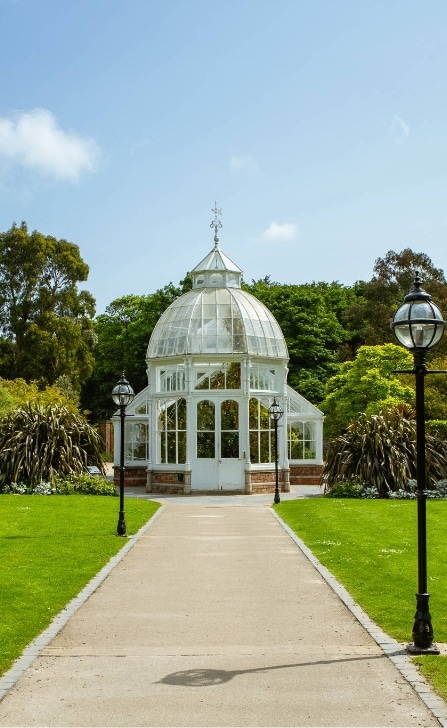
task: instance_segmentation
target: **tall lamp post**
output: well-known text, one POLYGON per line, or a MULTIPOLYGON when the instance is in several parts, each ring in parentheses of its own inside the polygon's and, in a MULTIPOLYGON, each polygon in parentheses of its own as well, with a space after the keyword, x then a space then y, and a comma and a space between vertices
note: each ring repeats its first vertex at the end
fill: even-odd
POLYGON ((115 404, 119 407, 120 413, 120 506, 117 530, 117 536, 126 536, 126 528, 124 508, 124 473, 125 469, 124 464, 124 423, 126 415, 125 411, 128 404, 130 404, 134 398, 134 391, 123 373, 117 384, 112 391, 112 398, 115 404))
POLYGON ((414 370, 400 370, 404 373, 414 373, 416 382, 416 464, 417 486, 418 561, 418 592, 416 596, 416 612, 412 634, 414 642, 407 645, 407 650, 412 654, 439 654, 439 650, 433 642, 433 631, 429 606, 429 593, 427 593, 427 555, 426 510, 425 408, 424 383, 426 374, 439 373, 427 370, 425 360, 427 351, 437 345, 442 338, 446 324, 438 307, 432 303, 431 297, 421 286, 420 272, 416 272, 414 286, 394 315, 391 325, 399 342, 414 355, 414 370))
POLYGON ((269 409, 269 414, 274 423, 274 446, 275 468, 275 488, 274 503, 276 504, 280 503, 279 485, 278 472, 278 423, 279 419, 283 416, 283 411, 280 406, 277 402, 275 396, 273 402, 269 409))

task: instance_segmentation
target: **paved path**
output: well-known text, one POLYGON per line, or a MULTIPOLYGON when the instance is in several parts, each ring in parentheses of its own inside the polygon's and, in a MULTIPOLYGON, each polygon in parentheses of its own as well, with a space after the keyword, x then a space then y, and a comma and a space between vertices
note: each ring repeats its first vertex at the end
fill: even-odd
POLYGON ((0 726, 435 726, 440 724, 390 660, 332 590, 266 506, 235 506, 189 500, 186 505, 171 500, 99 587, 30 666, 0 704, 0 726))

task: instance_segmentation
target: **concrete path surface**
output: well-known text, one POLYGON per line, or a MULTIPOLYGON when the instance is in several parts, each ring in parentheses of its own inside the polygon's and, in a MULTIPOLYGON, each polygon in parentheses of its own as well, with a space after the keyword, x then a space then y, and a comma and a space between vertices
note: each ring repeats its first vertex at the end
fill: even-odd
POLYGON ((96 591, 84 603, 0 702, 0 726, 438 726, 439 722, 384 652, 354 617, 282 527, 269 507, 222 505, 191 500, 188 504, 168 503, 96 591))

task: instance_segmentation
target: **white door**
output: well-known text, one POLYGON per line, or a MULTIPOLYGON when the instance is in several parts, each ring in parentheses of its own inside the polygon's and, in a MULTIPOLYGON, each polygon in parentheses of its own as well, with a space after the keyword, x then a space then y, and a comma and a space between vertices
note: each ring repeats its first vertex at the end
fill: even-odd
POLYGON ((240 455, 239 404, 234 400, 211 397, 197 402, 196 411, 196 456, 192 465, 191 486, 192 490, 244 490, 243 460, 240 455))

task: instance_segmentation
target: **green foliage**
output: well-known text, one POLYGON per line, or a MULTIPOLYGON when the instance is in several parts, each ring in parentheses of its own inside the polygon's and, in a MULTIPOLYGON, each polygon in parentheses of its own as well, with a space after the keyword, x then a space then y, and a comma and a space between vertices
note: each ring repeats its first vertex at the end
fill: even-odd
POLYGON ((349 480, 334 483, 325 493, 325 497, 332 498, 363 498, 363 493, 364 487, 362 483, 349 480))
MULTIPOLYGON (((377 489, 381 498, 387 497, 391 491, 409 490, 409 482, 416 477, 416 424, 413 410, 403 405, 375 415, 360 414, 357 419, 348 426, 344 433, 330 442, 326 455, 326 462, 323 473, 323 482, 326 490, 330 489, 336 484, 342 481, 350 482, 354 480, 368 485, 377 489)), ((439 480, 447 477, 447 452, 444 444, 427 434, 426 439, 426 468, 427 486, 432 487, 439 480)))
POLYGON ((339 284, 316 283, 299 285, 280 285, 263 279, 244 288, 266 305, 278 321, 287 343, 290 358, 288 383, 305 397, 316 404, 323 398, 325 381, 338 370, 338 352, 341 346, 350 340, 353 334, 345 328, 343 321, 344 313, 355 298, 354 294, 339 284))
POLYGON ((325 426, 326 436, 331 437, 339 435, 359 413, 372 414, 403 403, 412 404, 414 399, 413 379, 410 375, 406 377, 393 373, 398 369, 412 369, 413 359, 410 353, 402 347, 391 344, 377 346, 364 346, 359 348, 355 360, 344 362, 340 367, 339 373, 328 380, 326 387, 326 396, 319 406, 326 415, 325 426))
MULTIPOLYGON (((106 308, 106 313, 97 317, 95 328, 97 340, 95 351, 95 368, 93 374, 83 387, 82 396, 82 405, 92 412, 94 421, 105 419, 111 415, 115 408, 111 399, 111 392, 120 374, 124 371, 135 392, 141 391, 147 384, 146 362, 145 358, 150 336, 160 316, 173 301, 184 292, 181 288, 177 288, 170 284, 152 294, 142 296, 128 295, 114 301, 106 308)), ((190 285, 186 278, 183 285, 190 285)))
MULTIPOLYGON (((425 409, 427 420, 447 420, 447 356, 440 355, 428 359, 427 366, 429 371, 437 370, 444 373, 439 373, 431 374, 425 377, 425 409)), ((447 311, 444 311, 444 319, 447 315, 447 311)))
POLYGON ((40 404, 44 406, 52 404, 64 406, 68 409, 74 412, 78 412, 77 405, 77 395, 67 381, 62 378, 56 384, 42 388, 39 387, 36 381, 27 382, 23 379, 6 380, 0 378, 0 417, 13 409, 28 403, 40 404), (65 385, 65 389, 61 388, 65 385))
POLYGON ((420 272, 424 287, 432 295, 434 300, 443 311, 447 310, 447 286, 443 271, 434 267, 430 258, 424 253, 417 253, 408 248, 400 252, 390 251, 382 258, 378 258, 375 262, 372 279, 363 286, 363 299, 355 304, 347 314, 352 326, 359 330, 364 343, 368 345, 376 345, 394 341, 394 337, 389 324, 396 310, 413 286, 416 271, 420 272))
POLYGON ((49 481, 53 486, 56 477, 85 473, 88 465, 95 465, 104 473, 104 468, 101 457, 101 439, 97 432, 81 417, 64 406, 29 403, 8 413, 0 423, 0 492, 7 484, 24 482, 33 488, 42 482, 49 481))
POLYGON ((426 422, 426 432, 431 435, 432 435, 442 442, 447 444, 447 420, 431 420, 426 422))
POLYGON ((108 480, 104 477, 88 474, 80 474, 63 477, 55 476, 53 483, 47 482, 41 482, 34 486, 24 483, 13 483, 4 486, 3 493, 21 495, 88 495, 117 496, 117 491, 113 483, 108 480))
POLYGON ((81 382, 90 374, 93 368, 92 348, 94 341, 92 320, 95 312, 95 301, 87 291, 78 291, 77 284, 87 279, 89 269, 80 256, 78 245, 36 232, 28 233, 27 225, 23 222, 19 228, 14 224, 10 230, 0 235, 0 376, 7 378, 21 377, 27 381, 36 380, 41 384, 53 384, 61 376, 69 377, 73 387, 79 392, 81 382))

